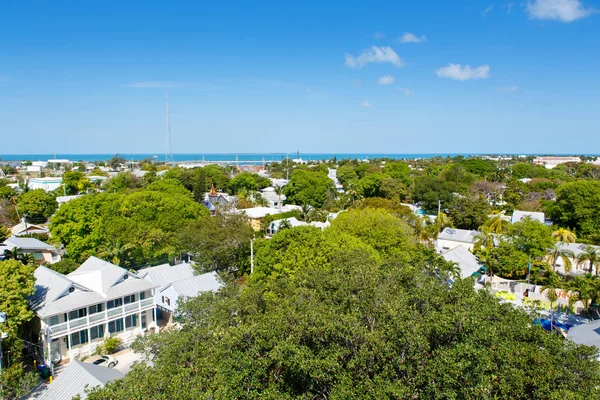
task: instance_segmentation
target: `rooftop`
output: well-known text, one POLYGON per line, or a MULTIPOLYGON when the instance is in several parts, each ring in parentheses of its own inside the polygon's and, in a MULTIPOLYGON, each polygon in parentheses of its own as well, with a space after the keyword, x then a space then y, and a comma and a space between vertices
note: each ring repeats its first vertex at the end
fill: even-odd
POLYGON ((480 231, 467 230, 451 228, 445 228, 439 236, 438 235, 438 240, 445 240, 461 242, 468 243, 475 243, 476 239, 475 240, 476 236, 480 235, 480 231))
POLYGON ((23 250, 47 250, 56 251, 56 248, 39 240, 34 238, 12 236, 4 241, 3 245, 10 249, 19 248, 23 250))
POLYGON ((87 397, 85 391, 86 386, 92 387, 99 386, 103 386, 107 383, 114 380, 123 378, 125 375, 117 370, 88 363, 84 363, 78 360, 75 360, 65 368, 65 369, 48 388, 48 389, 37 398, 43 400, 58 400, 69 399, 79 395, 81 400, 87 397))
POLYGON ((513 213, 511 220, 511 223, 515 223, 523 220, 523 219, 528 217, 534 220, 536 220, 542 223, 545 223, 545 214, 542 212, 532 212, 516 210, 513 213))

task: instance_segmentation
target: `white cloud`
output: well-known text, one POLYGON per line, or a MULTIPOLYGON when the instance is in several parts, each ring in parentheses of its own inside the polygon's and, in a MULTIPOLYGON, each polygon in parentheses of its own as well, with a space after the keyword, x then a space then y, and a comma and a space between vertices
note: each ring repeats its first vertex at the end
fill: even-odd
POLYGON ((541 19, 558 20, 564 22, 572 22, 578 19, 586 17, 599 12, 600 10, 591 8, 585 8, 580 0, 534 0, 533 2, 529 1, 525 3, 525 7, 531 19, 541 19))
POLYGON ((121 85, 121 86, 131 88, 149 89, 164 88, 170 88, 183 87, 185 84, 176 82, 152 81, 140 81, 138 82, 133 82, 121 85))
POLYGON ((485 79, 489 77, 490 67, 489 65, 483 65, 472 69, 469 65, 465 65, 464 67, 460 64, 449 64, 448 66, 440 68, 436 71, 437 76, 441 78, 446 78, 463 81, 475 79, 485 79))
POLYGON ((371 108, 372 107, 371 102, 370 104, 368 100, 365 100, 361 103, 361 107, 367 108, 371 108))
POLYGON ((419 43, 427 41, 427 37, 425 35, 421 35, 420 37, 417 36, 412 33, 406 32, 402 37, 397 40, 402 43, 419 43))
POLYGON ((511 14, 513 6, 514 6, 514 2, 510 2, 506 5, 507 11, 508 12, 506 13, 511 14))
POLYGON ((361 68, 370 63, 390 63, 398 67, 404 67, 404 62, 391 47, 384 47, 372 46, 371 49, 364 50, 362 54, 356 58, 349 54, 346 55, 345 65, 354 68, 361 68))
POLYGON ((377 39, 381 39, 386 36, 385 33, 381 32, 377 32, 374 34, 374 38, 377 39))
POLYGON ((414 92, 412 90, 405 88, 397 88, 396 90, 402 93, 406 96, 409 96, 413 94, 414 92))
POLYGON ((378 84, 383 85, 389 85, 394 83, 395 82, 395 78, 394 77, 390 75, 385 75, 387 76, 383 76, 377 80, 378 84))
POLYGON ((490 5, 482 12, 483 16, 485 16, 491 12, 493 8, 492 5, 490 5))
POLYGON ((498 88, 498 92, 505 93, 512 93, 517 92, 520 90, 519 86, 506 86, 508 87, 504 87, 498 88))

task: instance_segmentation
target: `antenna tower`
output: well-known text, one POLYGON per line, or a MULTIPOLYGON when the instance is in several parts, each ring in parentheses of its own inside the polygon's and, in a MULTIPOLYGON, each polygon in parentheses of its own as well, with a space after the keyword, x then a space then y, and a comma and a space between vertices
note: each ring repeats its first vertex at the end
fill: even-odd
POLYGON ((172 143, 171 126, 170 113, 169 92, 167 92, 166 97, 166 134, 165 157, 165 163, 174 161, 173 160, 172 143))

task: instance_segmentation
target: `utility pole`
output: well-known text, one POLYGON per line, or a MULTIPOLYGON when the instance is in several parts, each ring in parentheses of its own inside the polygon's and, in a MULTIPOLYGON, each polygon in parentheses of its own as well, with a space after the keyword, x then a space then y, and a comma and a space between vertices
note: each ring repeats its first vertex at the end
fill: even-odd
POLYGON ((441 212, 441 200, 438 200, 438 216, 441 212))
POLYGON ((254 239, 251 239, 251 269, 250 274, 254 273, 253 272, 254 264, 254 258, 253 245, 254 239))

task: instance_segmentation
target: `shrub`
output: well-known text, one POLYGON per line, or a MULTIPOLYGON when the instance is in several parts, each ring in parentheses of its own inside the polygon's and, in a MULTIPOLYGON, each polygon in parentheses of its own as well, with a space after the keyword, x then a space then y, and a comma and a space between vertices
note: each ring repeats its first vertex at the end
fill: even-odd
POLYGON ((106 338, 103 342, 102 344, 98 345, 98 346, 96 350, 96 354, 111 354, 115 352, 117 348, 121 345, 122 341, 119 337, 113 337, 109 338, 106 338))

